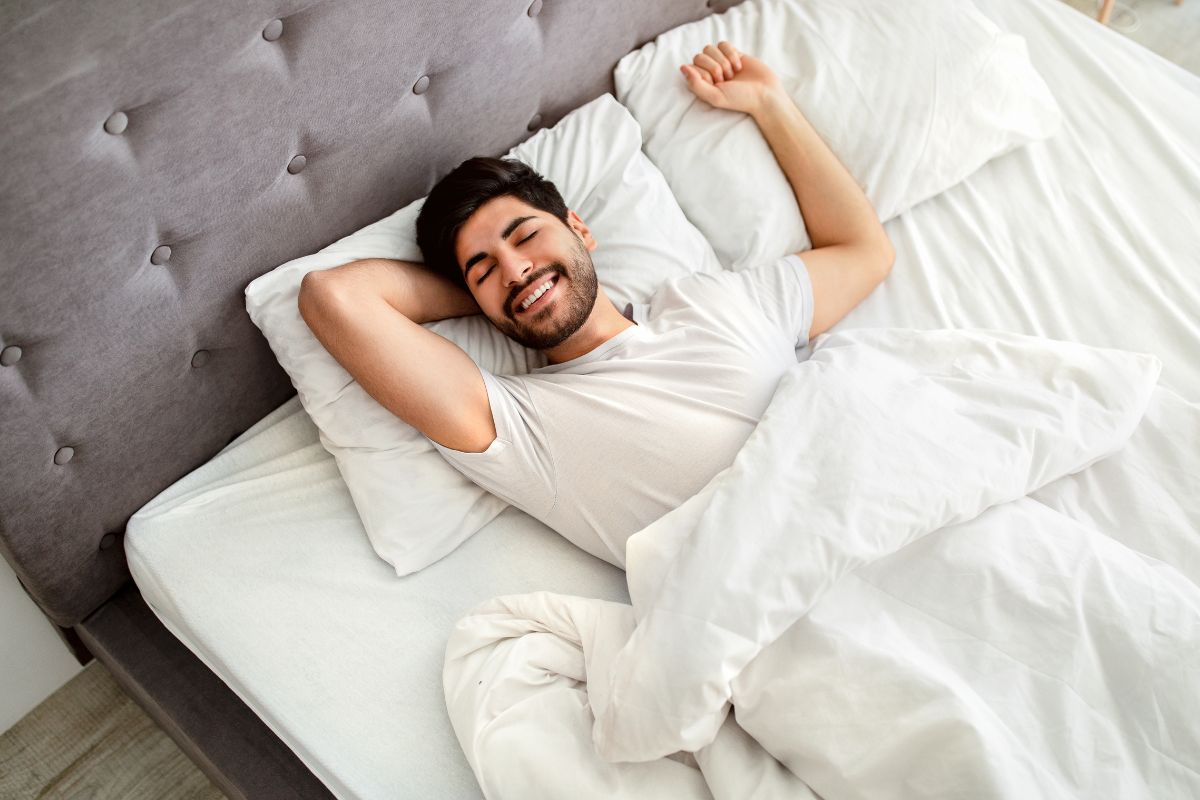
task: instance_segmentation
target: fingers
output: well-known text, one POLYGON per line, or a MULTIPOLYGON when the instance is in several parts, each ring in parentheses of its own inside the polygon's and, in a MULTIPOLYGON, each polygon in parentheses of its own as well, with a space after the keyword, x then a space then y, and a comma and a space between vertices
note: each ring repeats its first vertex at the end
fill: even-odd
POLYGON ((682 65, 681 68, 690 85, 694 81, 700 83, 713 84, 713 79, 710 73, 705 69, 698 68, 692 65, 682 65))
POLYGON ((724 80, 731 80, 741 69, 742 65, 740 53, 728 42, 723 41, 715 45, 709 45, 693 58, 693 65, 698 68, 706 80, 711 83, 718 83, 724 80))
POLYGON ((682 65, 681 70, 684 74, 690 89, 696 94, 712 87, 712 78, 706 70, 699 69, 692 65, 682 65))
POLYGON ((702 71, 703 75, 710 82, 717 82, 725 79, 722 66, 710 56, 705 53, 700 53, 695 56, 693 60, 693 64, 702 71))
POLYGON ((732 79, 734 75, 734 71, 729 58, 717 46, 709 45, 705 47, 703 52, 720 67, 722 73, 721 77, 726 80, 732 79))
POLYGON ((713 84, 712 79, 709 73, 692 65, 682 65, 680 68, 686 78, 689 90, 697 97, 712 105, 720 106, 722 101, 722 94, 713 84))
POLYGON ((720 41, 717 46, 719 49, 727 58, 731 63, 735 74, 741 70, 742 66, 741 55, 739 51, 726 41, 720 41))

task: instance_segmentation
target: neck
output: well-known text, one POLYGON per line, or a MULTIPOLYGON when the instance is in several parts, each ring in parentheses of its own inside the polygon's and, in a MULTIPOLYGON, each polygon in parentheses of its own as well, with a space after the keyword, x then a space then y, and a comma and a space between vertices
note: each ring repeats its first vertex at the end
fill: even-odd
POLYGON ((584 355, 635 324, 619 312, 602 289, 597 295, 597 300, 586 322, 572 335, 555 347, 541 350, 546 356, 550 365, 559 364, 584 355))

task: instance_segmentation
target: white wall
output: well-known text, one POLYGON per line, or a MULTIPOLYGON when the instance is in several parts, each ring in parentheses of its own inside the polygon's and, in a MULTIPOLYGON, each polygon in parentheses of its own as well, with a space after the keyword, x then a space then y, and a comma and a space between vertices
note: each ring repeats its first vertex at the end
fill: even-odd
POLYGON ((26 714, 78 673, 82 668, 46 618, 24 591, 7 561, 0 557, 0 731, 6 731, 26 714))

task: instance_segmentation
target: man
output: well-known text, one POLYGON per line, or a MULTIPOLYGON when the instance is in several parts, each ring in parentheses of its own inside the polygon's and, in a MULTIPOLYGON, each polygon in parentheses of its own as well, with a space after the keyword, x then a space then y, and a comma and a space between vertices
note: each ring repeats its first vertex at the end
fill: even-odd
POLYGON ((429 195, 416 226, 427 266, 376 258, 306 275, 299 297, 300 312, 319 340, 373 398, 427 436, 450 463, 480 485, 539 519, 585 550, 623 567, 626 538, 687 499, 732 461, 763 413, 781 376, 795 361, 794 349, 837 322, 887 276, 895 254, 870 203, 762 62, 720 41, 681 67, 691 93, 713 106, 753 116, 794 189, 814 248, 744 272, 692 276, 661 288, 648 305, 619 311, 599 288, 589 254, 599 245, 582 219, 566 207, 554 186, 519 162, 472 158, 451 172, 429 195), (497 376, 483 371, 459 348, 420 323, 483 312, 505 335, 545 354, 549 365, 524 376, 497 376))

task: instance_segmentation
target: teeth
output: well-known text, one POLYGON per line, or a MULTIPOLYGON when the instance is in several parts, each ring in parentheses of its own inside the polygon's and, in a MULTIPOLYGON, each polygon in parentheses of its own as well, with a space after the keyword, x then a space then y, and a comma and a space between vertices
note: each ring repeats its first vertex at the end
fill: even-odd
POLYGON ((521 303, 522 311, 526 309, 541 296, 550 289, 553 283, 553 279, 547 281, 536 289, 534 292, 521 303))

